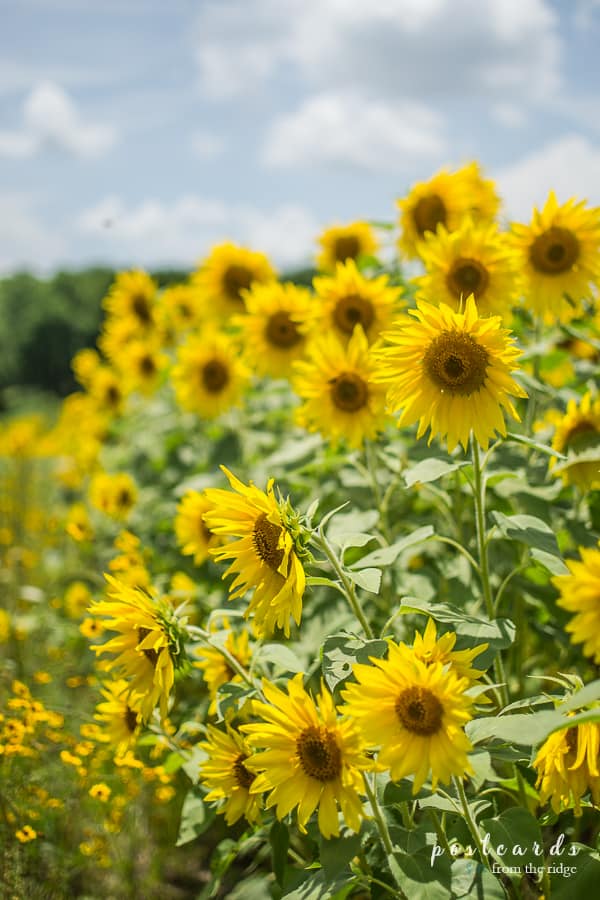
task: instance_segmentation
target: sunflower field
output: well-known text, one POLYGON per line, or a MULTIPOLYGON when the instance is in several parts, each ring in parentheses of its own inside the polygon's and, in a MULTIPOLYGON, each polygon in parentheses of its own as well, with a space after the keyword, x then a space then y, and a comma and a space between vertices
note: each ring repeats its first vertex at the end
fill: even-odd
POLYGON ((230 243, 216 246, 187 280, 161 288, 142 270, 120 272, 107 292, 97 348, 78 351, 71 364, 80 389, 64 399, 56 416, 7 414, 0 428, 0 880, 5 898, 319 900, 570 898, 592 895, 600 882, 600 495, 600 311, 600 210, 575 197, 561 204, 552 191, 527 224, 504 221, 494 183, 473 162, 456 171, 443 170, 397 201, 397 221, 338 224, 322 233, 311 287, 281 279, 264 254, 230 243))

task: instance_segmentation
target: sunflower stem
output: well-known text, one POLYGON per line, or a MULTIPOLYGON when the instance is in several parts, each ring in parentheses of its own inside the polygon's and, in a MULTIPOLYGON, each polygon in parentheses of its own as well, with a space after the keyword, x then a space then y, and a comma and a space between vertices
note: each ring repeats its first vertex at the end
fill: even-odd
POLYGON ((379 516, 379 525, 382 533, 389 545, 390 539, 389 526, 387 518, 387 508, 384 504, 380 486, 377 477, 377 470, 375 448, 371 441, 365 439, 364 444, 364 449, 366 466, 372 486, 373 495, 379 516))
POLYGON ((319 532, 313 533, 311 540, 325 555, 339 578, 343 587, 343 591, 353 612, 363 629, 367 639, 372 640, 374 636, 373 632, 362 610, 353 584, 345 572, 341 563, 327 539, 319 528, 319 532))
POLYGON ((462 781, 459 777, 453 776, 453 783, 457 792, 461 804, 463 816, 475 844, 480 857, 481 863, 490 869, 489 861, 484 851, 484 847, 479 828, 470 810, 462 781))
MULTIPOLYGON (((374 817, 381 840, 383 846, 385 850, 387 857, 393 857, 394 850, 388 826, 380 806, 377 798, 376 781, 376 775, 374 775, 374 783, 371 787, 367 773, 363 771, 363 776, 366 792, 372 808, 374 817)), ((393 871, 392 876, 398 887, 398 896, 407 900, 406 896, 401 887, 393 871)))
POLYGON ((238 661, 236 657, 232 654, 224 647, 214 642, 211 638, 210 633, 197 626, 187 625, 186 630, 192 637, 196 636, 211 648, 217 650, 224 658, 232 670, 236 672, 246 683, 256 691, 264 702, 265 698, 257 679, 253 678, 250 672, 238 661))

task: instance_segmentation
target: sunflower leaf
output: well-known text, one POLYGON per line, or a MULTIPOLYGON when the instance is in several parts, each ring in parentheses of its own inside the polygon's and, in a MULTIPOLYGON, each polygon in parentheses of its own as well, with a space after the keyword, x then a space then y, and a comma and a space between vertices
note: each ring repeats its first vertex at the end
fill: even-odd
POLYGON ((363 569, 380 565, 384 566, 391 565, 403 551, 415 545, 424 541, 435 533, 431 524, 420 528, 407 535, 389 546, 374 551, 368 554, 351 566, 353 570, 363 569))
POLYGON ((503 537, 523 543, 530 547, 544 552, 560 559, 561 555, 554 532, 546 522, 534 516, 526 515, 517 515, 507 516, 500 512, 494 510, 491 514, 499 530, 503 537))
POLYGON ((356 585, 371 593, 378 594, 381 582, 382 574, 381 570, 376 568, 365 568, 358 571, 348 571, 347 575, 356 585))
POLYGON ((436 480, 469 464, 468 461, 449 462, 445 460, 437 458, 429 458, 422 461, 404 471, 403 476, 407 486, 411 487, 417 483, 428 483, 436 480))

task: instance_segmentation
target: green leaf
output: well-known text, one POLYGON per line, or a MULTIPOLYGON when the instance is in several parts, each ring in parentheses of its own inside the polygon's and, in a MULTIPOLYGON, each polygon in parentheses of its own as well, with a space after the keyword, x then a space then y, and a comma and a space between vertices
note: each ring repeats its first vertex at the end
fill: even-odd
POLYGON ((563 864, 562 871, 551 873, 552 900, 572 900, 576 898, 592 897, 597 896, 600 880, 600 863, 597 856, 585 851, 590 850, 584 845, 574 843, 573 847, 579 847, 581 852, 576 856, 549 857, 546 864, 558 867, 563 864), (571 869, 569 875, 564 874, 567 867, 571 869))
POLYGON ((366 568, 359 571, 347 571, 347 575, 354 584, 369 592, 377 594, 380 588, 382 573, 380 569, 374 568, 366 568))
POLYGON ((436 480, 469 464, 468 461, 450 462, 436 458, 432 458, 423 460, 407 469, 403 474, 407 486, 410 487, 417 483, 428 483, 436 480))
POLYGON ((429 525, 420 528, 389 546, 374 551, 368 554, 351 566, 353 570, 361 569, 380 565, 384 566, 391 565, 403 551, 415 545, 424 541, 434 534, 433 526, 429 525))
POLYGON ((535 817, 527 810, 522 807, 513 807, 506 810, 496 817, 482 820, 482 829, 490 834, 489 844, 500 858, 503 866, 518 867, 520 871, 519 879, 523 873, 523 869, 526 864, 537 864, 543 862, 543 841, 540 827, 535 817), (536 855, 534 848, 535 843, 542 852, 536 855))
POLYGON ((322 838, 320 842, 320 861, 327 878, 332 879, 339 875, 343 870, 347 868, 350 862, 361 850, 361 839, 359 834, 351 834, 350 835, 327 840, 322 838))
POLYGON ((451 859, 446 856, 438 857, 432 861, 432 851, 428 848, 409 855, 397 852, 387 857, 392 873, 404 892, 410 900, 449 900, 451 893, 450 883, 451 879, 451 859))
MULTIPOLYGON (((498 618, 492 621, 484 618, 466 613, 461 609, 450 604, 441 603, 435 600, 427 601, 411 597, 403 599, 400 613, 420 613, 430 616, 434 621, 451 624, 458 635, 469 637, 469 642, 473 645, 486 642, 494 649, 503 649, 510 646, 514 640, 517 628, 511 620, 504 618, 498 618)), ((478 664, 479 657, 474 664, 478 664)))
POLYGON ((322 657, 322 665, 323 675, 329 688, 333 691, 338 684, 348 678, 352 671, 352 666, 358 662, 368 664, 370 657, 382 658, 387 651, 387 641, 377 640, 366 641, 348 633, 340 633, 329 636, 323 644, 322 657))
POLYGON ((269 834, 269 839, 271 846, 273 871, 279 885, 283 887, 283 883, 287 862, 287 855, 289 844, 289 831, 287 826, 276 819, 271 828, 269 834))
MULTIPOLYGON (((533 440, 524 435, 509 432, 506 436, 505 440, 513 441, 524 445, 550 456, 560 459, 567 459, 564 455, 555 450, 551 447, 533 440)), ((544 385, 539 386, 544 390, 544 385)))
POLYGON ((193 840, 199 835, 205 832, 212 822, 215 816, 215 811, 211 808, 206 806, 202 798, 193 791, 190 791, 185 798, 181 814, 181 821, 176 846, 180 846, 193 840))
POLYGON ((331 523, 327 531, 327 536, 330 541, 341 546, 345 538, 352 533, 366 533, 376 526, 379 519, 379 514, 377 510, 352 510, 349 512, 343 513, 339 512, 331 523))
POLYGON ((357 885, 357 880, 353 876, 341 875, 332 880, 327 877, 323 869, 319 869, 315 871, 306 870, 294 873, 289 886, 280 900, 344 900, 357 885))
POLYGON ((560 553, 554 532, 547 523, 537 517, 526 515, 519 515, 507 516, 497 511, 492 511, 492 515, 501 533, 504 537, 524 543, 528 546, 560 558, 560 553))
POLYGON ((553 575, 557 575, 568 574, 568 568, 562 560, 557 556, 536 548, 531 548, 531 557, 537 562, 545 568, 553 575))
POLYGON ((269 643, 261 646, 256 655, 259 660, 268 662, 285 671, 296 673, 303 672, 305 668, 303 664, 292 650, 284 644, 276 643, 269 643))
POLYGON ((370 542, 375 539, 373 535, 362 532, 351 532, 341 537, 340 545, 342 557, 346 550, 352 548, 361 548, 370 542))
POLYGON ((451 881, 452 897, 458 900, 495 900, 506 900, 506 893, 496 877, 484 866, 473 859, 466 858, 454 859, 451 868, 451 881))

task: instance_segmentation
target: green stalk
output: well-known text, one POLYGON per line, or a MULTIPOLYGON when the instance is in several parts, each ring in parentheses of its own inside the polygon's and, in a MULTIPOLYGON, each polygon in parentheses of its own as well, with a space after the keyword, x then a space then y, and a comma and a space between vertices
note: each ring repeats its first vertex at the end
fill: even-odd
MULTIPOLYGON (((363 778, 366 792, 372 808, 375 821, 383 846, 388 857, 393 857, 393 846, 387 823, 379 805, 376 793, 376 784, 372 787, 369 781, 367 774, 363 771, 363 778)), ((392 872, 393 877, 396 882, 398 890, 398 897, 408 900, 400 885, 392 872)))
POLYGON ((373 632, 363 612, 357 597, 354 585, 347 576, 342 566, 333 549, 323 534, 319 532, 312 535, 311 540, 326 556, 334 571, 340 580, 345 595, 354 614, 362 627, 367 639, 372 640, 374 636, 373 632))

